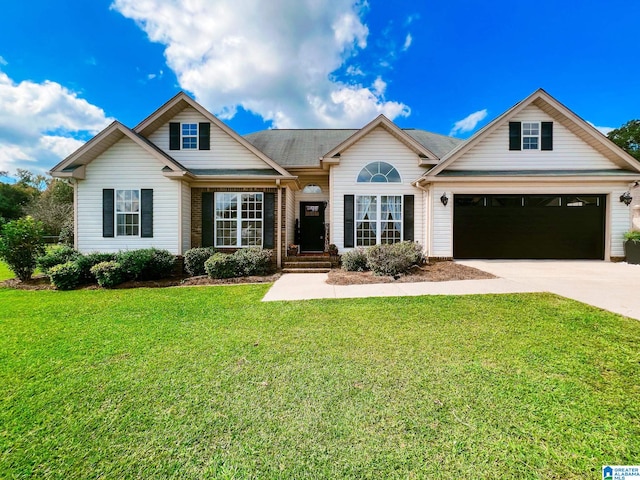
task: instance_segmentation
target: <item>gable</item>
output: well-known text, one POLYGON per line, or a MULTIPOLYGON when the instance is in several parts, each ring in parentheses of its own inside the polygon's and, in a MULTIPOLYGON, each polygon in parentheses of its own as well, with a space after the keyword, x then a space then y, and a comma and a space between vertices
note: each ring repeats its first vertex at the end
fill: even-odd
POLYGON ((448 167, 447 170, 578 170, 619 169, 618 165, 614 163, 572 132, 564 125, 536 106, 531 104, 480 140, 472 149, 465 153, 448 167), (509 122, 553 122, 553 150, 510 150, 509 139, 509 122))
POLYGON ((148 137, 150 141, 190 170, 219 169, 263 169, 272 167, 225 132, 216 124, 192 107, 187 107, 163 124, 148 137), (210 125, 210 135, 209 150, 189 149, 170 150, 170 124, 175 122, 195 124, 206 123, 210 125))
POLYGON ((349 147, 341 153, 339 165, 332 165, 334 178, 340 178, 345 184, 355 184, 358 176, 363 167, 373 162, 385 162, 393 166, 400 174, 403 183, 408 184, 418 176, 425 172, 425 168, 419 166, 415 152, 404 143, 382 126, 378 126, 349 147))

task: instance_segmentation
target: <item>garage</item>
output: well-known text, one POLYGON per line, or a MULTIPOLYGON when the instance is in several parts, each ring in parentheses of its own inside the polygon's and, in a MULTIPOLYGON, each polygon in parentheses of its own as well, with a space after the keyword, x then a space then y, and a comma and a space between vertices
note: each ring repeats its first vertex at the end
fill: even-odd
POLYGON ((453 250, 454 258, 463 259, 479 258, 484 259, 604 259, 606 195, 580 195, 548 194, 541 195, 463 194, 454 196, 453 250))

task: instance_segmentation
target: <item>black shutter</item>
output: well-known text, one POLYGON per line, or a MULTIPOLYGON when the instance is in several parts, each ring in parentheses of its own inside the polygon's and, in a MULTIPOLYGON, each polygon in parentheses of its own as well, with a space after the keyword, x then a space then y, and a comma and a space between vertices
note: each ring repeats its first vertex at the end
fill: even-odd
POLYGON ((276 216, 275 195, 274 193, 263 193, 263 248, 271 249, 275 247, 275 220, 276 216))
POLYGON ((199 150, 210 150, 210 123, 206 122, 201 122, 203 123, 199 123, 198 136, 199 134, 199 150))
POLYGON ((521 122, 509 122, 509 150, 521 150, 521 122))
POLYGON ((103 189, 103 237, 114 237, 114 189, 103 189))
POLYGON ((202 247, 211 247, 214 243, 214 192, 202 192, 202 247))
POLYGON ((141 228, 140 230, 142 238, 153 238, 153 189, 141 189, 141 203, 140 207, 141 215, 141 228))
POLYGON ((404 236, 403 240, 408 241, 414 241, 414 195, 404 195, 404 211, 403 224, 404 236))
POLYGON ((354 247, 354 219, 355 215, 354 208, 354 195, 344 195, 344 247, 347 248, 354 247))
POLYGON ((541 122, 541 150, 545 150, 549 151, 553 150, 553 122, 541 122))
POLYGON ((170 137, 169 142, 169 146, 170 150, 180 150, 180 123, 174 122, 169 123, 170 130, 169 135, 170 137))

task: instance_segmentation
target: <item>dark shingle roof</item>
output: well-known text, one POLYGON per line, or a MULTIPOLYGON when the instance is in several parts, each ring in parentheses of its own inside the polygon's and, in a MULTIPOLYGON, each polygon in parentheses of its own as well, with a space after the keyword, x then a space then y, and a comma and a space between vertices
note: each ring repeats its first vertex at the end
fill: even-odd
MULTIPOLYGON (((319 158, 340 144, 359 130, 355 129, 310 129, 282 130, 275 129, 261 131, 243 136, 244 138, 272 159, 284 167, 312 167, 320 165, 319 158)), ((439 157, 443 156, 459 144, 462 140, 415 129, 407 129, 404 131, 429 150, 439 157)))

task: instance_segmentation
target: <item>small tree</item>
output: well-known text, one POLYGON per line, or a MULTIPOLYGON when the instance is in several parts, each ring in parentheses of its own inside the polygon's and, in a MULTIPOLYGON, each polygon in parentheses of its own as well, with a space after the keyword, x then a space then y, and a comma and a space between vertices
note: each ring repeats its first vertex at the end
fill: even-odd
POLYGON ((9 222, 2 227, 0 239, 0 258, 5 261, 13 272, 22 282, 30 279, 36 266, 36 261, 38 257, 44 254, 43 227, 41 223, 36 221, 31 217, 26 217, 9 222))
POLYGON ((640 120, 631 120, 619 128, 611 131, 607 135, 607 137, 638 160, 640 160, 640 120))

